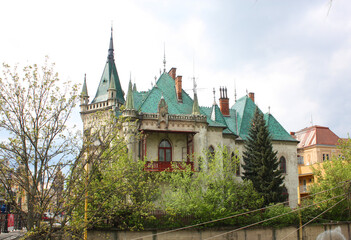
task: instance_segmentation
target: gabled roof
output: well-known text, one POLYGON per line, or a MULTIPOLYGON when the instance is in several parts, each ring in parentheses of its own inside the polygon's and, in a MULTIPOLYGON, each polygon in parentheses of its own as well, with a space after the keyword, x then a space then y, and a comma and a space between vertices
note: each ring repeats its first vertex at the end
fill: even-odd
POLYGON ((296 141, 281 125, 274 117, 274 116, 269 113, 265 113, 264 118, 266 122, 266 124, 273 140, 294 141, 295 143, 296 141))
MULTIPOLYGON (((237 122, 238 128, 237 133, 242 139, 246 140, 248 136, 251 126, 252 119, 255 113, 257 105, 252 101, 250 97, 244 96, 237 101, 232 107, 231 110, 235 110, 237 114, 237 122)), ((290 141, 297 142, 281 125, 271 114, 268 113, 264 115, 265 121, 271 136, 272 140, 283 141, 290 141)), ((262 112, 258 107, 258 109, 262 114, 262 112)), ((235 121, 233 123, 227 125, 231 126, 235 121)), ((237 132, 233 129, 232 131, 237 132)), ((231 114, 232 116, 232 111, 231 114)), ((233 118, 235 117, 230 117, 233 118)))
POLYGON ((298 148, 302 148, 307 147, 314 145, 330 145, 334 146, 337 145, 340 138, 327 127, 319 126, 312 126, 301 130, 295 133, 295 138, 299 141, 298 148))
POLYGON ((110 44, 109 47, 107 61, 105 65, 103 73, 101 77, 99 85, 95 96, 92 102, 93 103, 95 103, 105 101, 108 99, 108 89, 110 85, 111 79, 114 79, 114 84, 116 91, 117 96, 116 97, 118 102, 122 104, 124 104, 125 100, 124 99, 124 95, 121 86, 117 70, 114 59, 113 51, 113 47, 112 30, 111 32, 110 44))
POLYGON ((242 139, 246 139, 248 135, 251 125, 251 121, 254 115, 256 107, 256 104, 247 96, 245 96, 237 100, 237 102, 233 105, 231 109, 236 111, 237 113, 237 117, 238 133, 237 133, 242 139))
MULTIPOLYGON (((146 113, 157 113, 157 107, 162 95, 167 103, 169 114, 192 114, 194 101, 191 98, 183 89, 182 92, 182 102, 178 102, 174 79, 166 73, 162 73, 155 86, 151 90, 144 92, 133 91, 134 105, 138 111, 146 113)), ((200 107, 200 114, 207 116, 207 122, 210 127, 217 127, 222 128, 223 134, 230 134, 240 136, 238 137, 246 141, 251 125, 251 121, 254 115, 257 106, 248 96, 244 96, 237 101, 232 107, 229 112, 229 116, 223 116, 218 105, 216 103, 211 107, 200 107)), ((279 123, 271 114, 265 114, 265 120, 273 140, 288 141, 296 141, 279 123)))
POLYGON ((162 95, 163 95, 168 106, 168 110, 169 114, 192 114, 193 101, 187 93, 182 89, 182 103, 178 102, 176 94, 175 83, 173 79, 166 73, 162 73, 155 86, 149 91, 147 95, 141 103, 135 104, 140 106, 138 110, 142 112, 149 113, 157 113, 157 107, 162 95))

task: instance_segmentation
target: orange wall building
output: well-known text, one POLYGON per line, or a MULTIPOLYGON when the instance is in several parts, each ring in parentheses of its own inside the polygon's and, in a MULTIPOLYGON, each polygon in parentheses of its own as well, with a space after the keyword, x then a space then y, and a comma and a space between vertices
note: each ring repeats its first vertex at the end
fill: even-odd
POLYGON ((327 127, 317 126, 316 125, 301 130, 295 133, 290 133, 294 138, 299 141, 297 148, 298 171, 299 181, 299 190, 301 198, 309 194, 309 190, 308 186, 314 182, 314 178, 312 166, 316 167, 316 165, 332 159, 332 157, 337 156, 341 153, 337 146, 340 138, 333 132, 327 127))

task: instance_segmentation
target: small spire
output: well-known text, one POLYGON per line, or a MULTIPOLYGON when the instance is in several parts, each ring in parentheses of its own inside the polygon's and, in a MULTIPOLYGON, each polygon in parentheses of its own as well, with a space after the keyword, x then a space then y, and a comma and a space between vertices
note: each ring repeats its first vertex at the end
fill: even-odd
POLYGON ((87 87, 86 80, 86 73, 84 76, 84 81, 81 94, 82 94, 83 97, 87 97, 88 95, 87 87))
POLYGON ((194 115, 200 115, 200 110, 198 102, 197 94, 195 92, 194 95, 194 99, 192 113, 194 115))
POLYGON ((137 91, 137 87, 135 82, 133 85, 133 92, 136 91, 137 91))
POLYGON ((164 60, 163 58, 164 71, 162 72, 166 72, 166 61, 165 48, 165 42, 164 45, 164 60))
POLYGON ((215 88, 213 88, 213 95, 214 101, 213 105, 216 105, 215 92, 215 88))
POLYGON ((132 83, 130 78, 129 84, 127 96, 126 101, 126 109, 134 109, 134 103, 133 96, 132 83))
POLYGON ((114 54, 113 39, 113 28, 111 25, 111 34, 109 47, 108 52, 108 60, 114 60, 114 54))

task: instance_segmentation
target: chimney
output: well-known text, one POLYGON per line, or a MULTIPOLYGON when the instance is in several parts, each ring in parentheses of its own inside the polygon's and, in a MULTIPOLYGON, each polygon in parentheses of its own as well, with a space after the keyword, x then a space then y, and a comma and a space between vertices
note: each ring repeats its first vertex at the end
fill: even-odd
POLYGON ((176 75, 176 68, 172 67, 168 73, 170 77, 172 77, 175 81, 176 75))
POLYGON ((175 79, 176 94, 177 96, 178 102, 182 102, 182 76, 177 76, 175 79))
POLYGON ((225 116, 229 116, 230 115, 229 110, 229 99, 227 95, 227 88, 225 87, 220 87, 220 98, 219 100, 221 113, 225 116))
POLYGON ((291 137, 292 136, 295 136, 295 132, 290 132, 291 137))
POLYGON ((249 93, 249 97, 255 104, 255 94, 252 92, 249 93))

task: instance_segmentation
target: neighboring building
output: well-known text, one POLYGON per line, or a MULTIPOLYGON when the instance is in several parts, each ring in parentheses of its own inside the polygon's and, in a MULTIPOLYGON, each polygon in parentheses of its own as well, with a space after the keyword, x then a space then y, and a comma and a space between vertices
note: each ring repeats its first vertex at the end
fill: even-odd
POLYGON ((329 160, 334 156, 339 156, 340 150, 337 148, 338 142, 340 138, 327 127, 317 126, 312 126, 301 130, 295 133, 291 133, 295 139, 299 141, 297 153, 298 165, 299 183, 299 187, 300 197, 306 196, 309 192, 308 185, 314 182, 314 178, 312 166, 316 167, 318 163, 319 164, 329 160))
MULTIPOLYGON (((137 122, 137 131, 141 132, 143 137, 141 140, 135 139, 130 131, 125 131, 128 143, 128 148, 134 159, 141 159, 149 161, 144 170, 151 171, 162 171, 171 167, 172 163, 184 162, 190 165, 195 170, 199 170, 198 158, 206 159, 205 151, 214 152, 218 146, 226 146, 233 157, 237 148, 240 156, 244 150, 244 142, 247 138, 251 123, 256 107, 253 93, 238 99, 231 108, 225 87, 220 88, 219 106, 215 97, 215 90, 213 91, 214 101, 212 107, 200 107, 196 92, 196 85, 194 81, 194 94, 192 99, 182 88, 182 76, 177 76, 175 68, 171 68, 169 72, 166 72, 164 59, 164 70, 151 90, 145 91, 137 91, 136 85, 129 82, 128 92, 125 100, 114 61, 112 32, 106 65, 93 101, 90 103, 85 79, 81 97, 81 114, 84 130, 97 127, 93 114, 98 111, 104 112, 113 109, 116 116, 122 115, 128 117, 133 121, 137 122), (124 111, 120 110, 121 104, 125 106, 124 111)), ((298 142, 288 133, 270 113, 266 113, 264 116, 273 140, 273 148, 278 152, 277 156, 281 163, 281 167, 285 173, 285 185, 289 194, 290 206, 297 206, 297 178, 296 147, 298 142)), ((240 177, 241 171, 237 171, 236 176, 240 177)))

